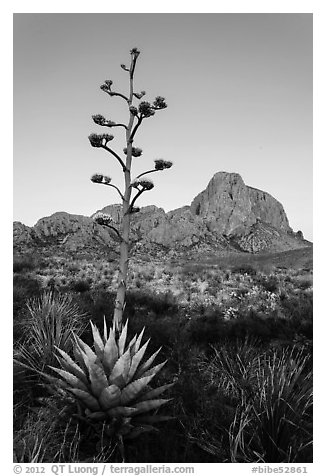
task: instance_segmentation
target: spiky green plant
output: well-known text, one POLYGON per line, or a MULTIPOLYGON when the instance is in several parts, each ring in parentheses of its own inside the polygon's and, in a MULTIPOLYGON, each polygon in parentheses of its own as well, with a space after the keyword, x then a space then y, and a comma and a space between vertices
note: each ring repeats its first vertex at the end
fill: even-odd
POLYGON ((75 361, 65 352, 61 349, 57 348, 61 368, 49 367, 61 377, 54 379, 61 389, 69 393, 78 403, 79 417, 82 421, 86 421, 96 432, 101 434, 102 441, 116 439, 122 444, 124 439, 133 438, 144 432, 156 430, 152 423, 169 419, 169 417, 156 415, 151 413, 171 399, 156 398, 174 384, 167 384, 154 389, 149 384, 166 363, 165 361, 155 366, 151 366, 160 350, 160 348, 143 363, 143 358, 150 340, 141 345, 144 329, 126 345, 128 320, 119 333, 116 324, 111 327, 108 335, 105 319, 104 324, 103 336, 101 336, 98 328, 91 322, 94 345, 94 350, 75 334, 75 344, 73 350, 75 361))

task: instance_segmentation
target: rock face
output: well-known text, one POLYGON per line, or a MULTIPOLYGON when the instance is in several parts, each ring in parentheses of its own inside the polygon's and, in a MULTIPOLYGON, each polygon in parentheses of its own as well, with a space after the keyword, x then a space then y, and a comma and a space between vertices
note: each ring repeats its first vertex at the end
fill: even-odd
POLYGON ((210 231, 227 236, 234 235, 244 235, 250 231, 250 227, 260 221, 267 223, 284 232, 292 232, 282 205, 269 194, 245 185, 240 175, 236 173, 219 172, 213 176, 205 190, 195 197, 191 204, 190 208, 192 213, 204 219, 210 231))
MULTIPOLYGON (((145 253, 155 253, 159 250, 164 253, 192 250, 216 252, 239 251, 254 253, 262 251, 284 251, 312 245, 303 238, 302 232, 293 233, 282 205, 268 193, 245 185, 240 175, 236 173, 218 172, 213 177, 205 190, 196 196, 190 205, 165 213, 164 209, 153 206, 142 207, 140 212, 133 214, 131 220, 131 241, 135 249, 145 253)), ((117 234, 95 223, 91 217, 58 212, 49 217, 40 219, 35 226, 30 228, 18 222, 14 222, 14 243, 15 247, 28 246, 40 246, 55 245, 72 252, 80 250, 110 249, 118 251, 117 234)), ((113 204, 98 210, 110 215, 116 227, 120 224, 122 213, 121 205, 113 204)))

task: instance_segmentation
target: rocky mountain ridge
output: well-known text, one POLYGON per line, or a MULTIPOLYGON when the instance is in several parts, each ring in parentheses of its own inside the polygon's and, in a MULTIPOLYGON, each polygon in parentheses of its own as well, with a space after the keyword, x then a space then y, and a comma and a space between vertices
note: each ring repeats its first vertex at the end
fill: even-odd
MULTIPOLYGON (((245 185, 240 175, 236 173, 218 172, 211 179, 206 189, 197 195, 189 205, 167 212, 153 205, 142 207, 139 212, 132 215, 131 226, 131 243, 135 252, 154 254, 160 251, 172 255, 179 252, 190 251, 221 253, 231 251, 239 251, 251 253, 284 251, 308 246, 312 244, 304 239, 301 232, 294 233, 290 226, 282 204, 266 192, 245 185)), ((114 233, 94 222, 91 216, 74 215, 64 212, 58 212, 48 217, 40 219, 34 227, 28 227, 19 222, 14 222, 14 247, 19 249, 23 247, 42 247, 55 246, 70 252, 82 250, 89 251, 107 249, 118 250, 118 244, 114 233)), ((122 210, 121 205, 113 204, 99 210, 110 215, 114 223, 119 226, 122 210)))

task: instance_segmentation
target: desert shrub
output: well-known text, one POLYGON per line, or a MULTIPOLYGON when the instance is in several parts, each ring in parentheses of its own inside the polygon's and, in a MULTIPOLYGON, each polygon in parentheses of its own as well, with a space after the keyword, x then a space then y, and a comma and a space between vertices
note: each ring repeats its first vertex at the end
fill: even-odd
POLYGON ((27 300, 31 298, 40 296, 42 291, 41 283, 36 279, 29 277, 31 276, 15 274, 13 280, 13 336, 15 341, 21 338, 23 334, 23 328, 24 312, 26 305, 27 300))
POLYGON ((18 273, 24 271, 30 271, 34 269, 35 269, 36 265, 35 259, 34 257, 30 255, 26 255, 22 256, 18 255, 19 256, 14 256, 13 261, 13 271, 14 273, 18 273))
POLYGON ((80 279, 78 280, 77 280, 71 284, 71 288, 75 291, 81 293, 85 292, 90 290, 90 284, 89 280, 86 280, 80 279))
POLYGON ((126 304, 126 312, 128 316, 133 315, 138 312, 143 312, 145 313, 154 312, 157 316, 177 314, 178 310, 178 306, 177 299, 170 291, 163 293, 155 293, 151 291, 147 290, 146 291, 140 290, 132 290, 127 293, 126 304))
POLYGON ((85 324, 86 315, 82 313, 77 305, 73 303, 72 296, 46 291, 40 297, 31 299, 27 304, 27 310, 26 319, 24 323, 25 331, 25 340, 17 347, 17 357, 16 362, 35 370, 36 373, 44 370, 45 366, 56 364, 55 348, 58 347, 68 353, 72 346, 72 331, 80 334, 85 324))
POLYGON ((312 433, 310 424, 312 407, 312 376, 310 359, 299 350, 286 348, 280 351, 275 351, 256 352, 251 345, 244 344, 241 349, 235 350, 233 346, 225 345, 219 348, 215 347, 215 356, 207 366, 202 368, 203 372, 209 375, 211 381, 230 398, 238 402, 232 423, 229 428, 229 462, 304 462, 311 461, 311 449, 312 433))
POLYGON ((302 292, 297 294, 288 296, 287 294, 284 294, 281 303, 281 307, 285 317, 292 319, 296 322, 307 319, 312 320, 313 316, 313 298, 312 294, 307 294, 302 292))
POLYGON ((227 323, 224 318, 223 313, 221 309, 215 309, 214 311, 206 313, 207 314, 203 316, 199 316, 191 317, 185 327, 185 333, 188 340, 193 344, 197 344, 205 345, 216 342, 225 337, 227 330, 227 323))
POLYGON ((278 291, 279 283, 277 276, 273 275, 269 275, 271 276, 263 276, 262 279, 258 280, 257 283, 259 282, 259 283, 262 287, 264 289, 269 292, 274 293, 278 291))
POLYGON ((250 276, 255 276, 257 273, 257 271, 255 267, 250 264, 244 263, 242 264, 241 264, 233 266, 231 270, 233 274, 246 274, 250 276))

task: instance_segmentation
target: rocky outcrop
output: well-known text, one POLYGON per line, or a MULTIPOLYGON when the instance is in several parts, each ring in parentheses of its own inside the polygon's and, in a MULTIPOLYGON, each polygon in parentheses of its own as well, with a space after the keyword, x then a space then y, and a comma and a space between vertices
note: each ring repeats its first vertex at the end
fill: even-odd
POLYGON ((285 232, 292 231, 288 223, 287 217, 281 204, 269 194, 245 185, 240 175, 236 173, 217 172, 210 181, 206 189, 194 198, 190 207, 192 213, 204 219, 210 231, 223 235, 229 236, 236 235, 245 235, 250 232, 252 226, 259 221, 265 222, 276 228, 285 232))
MULTIPOLYGON (((152 205, 141 208, 139 212, 131 215, 131 242, 134 248, 144 253, 160 250, 164 252, 189 250, 206 252, 241 251, 252 253, 263 251, 282 251, 309 246, 309 242, 305 241, 301 232, 293 233, 282 205, 268 193, 245 185, 240 175, 236 173, 219 172, 213 176, 205 190, 195 197, 190 206, 186 206, 166 213, 163 209, 152 205)), ((14 222, 14 245, 39 246, 55 245, 69 251, 107 249, 118 250, 116 233, 96 223, 89 217, 59 212, 47 217, 40 219, 34 227, 30 228, 18 222, 14 222)), ((109 214, 115 226, 119 227, 122 215, 122 207, 118 204, 109 205, 98 211, 109 214)))

